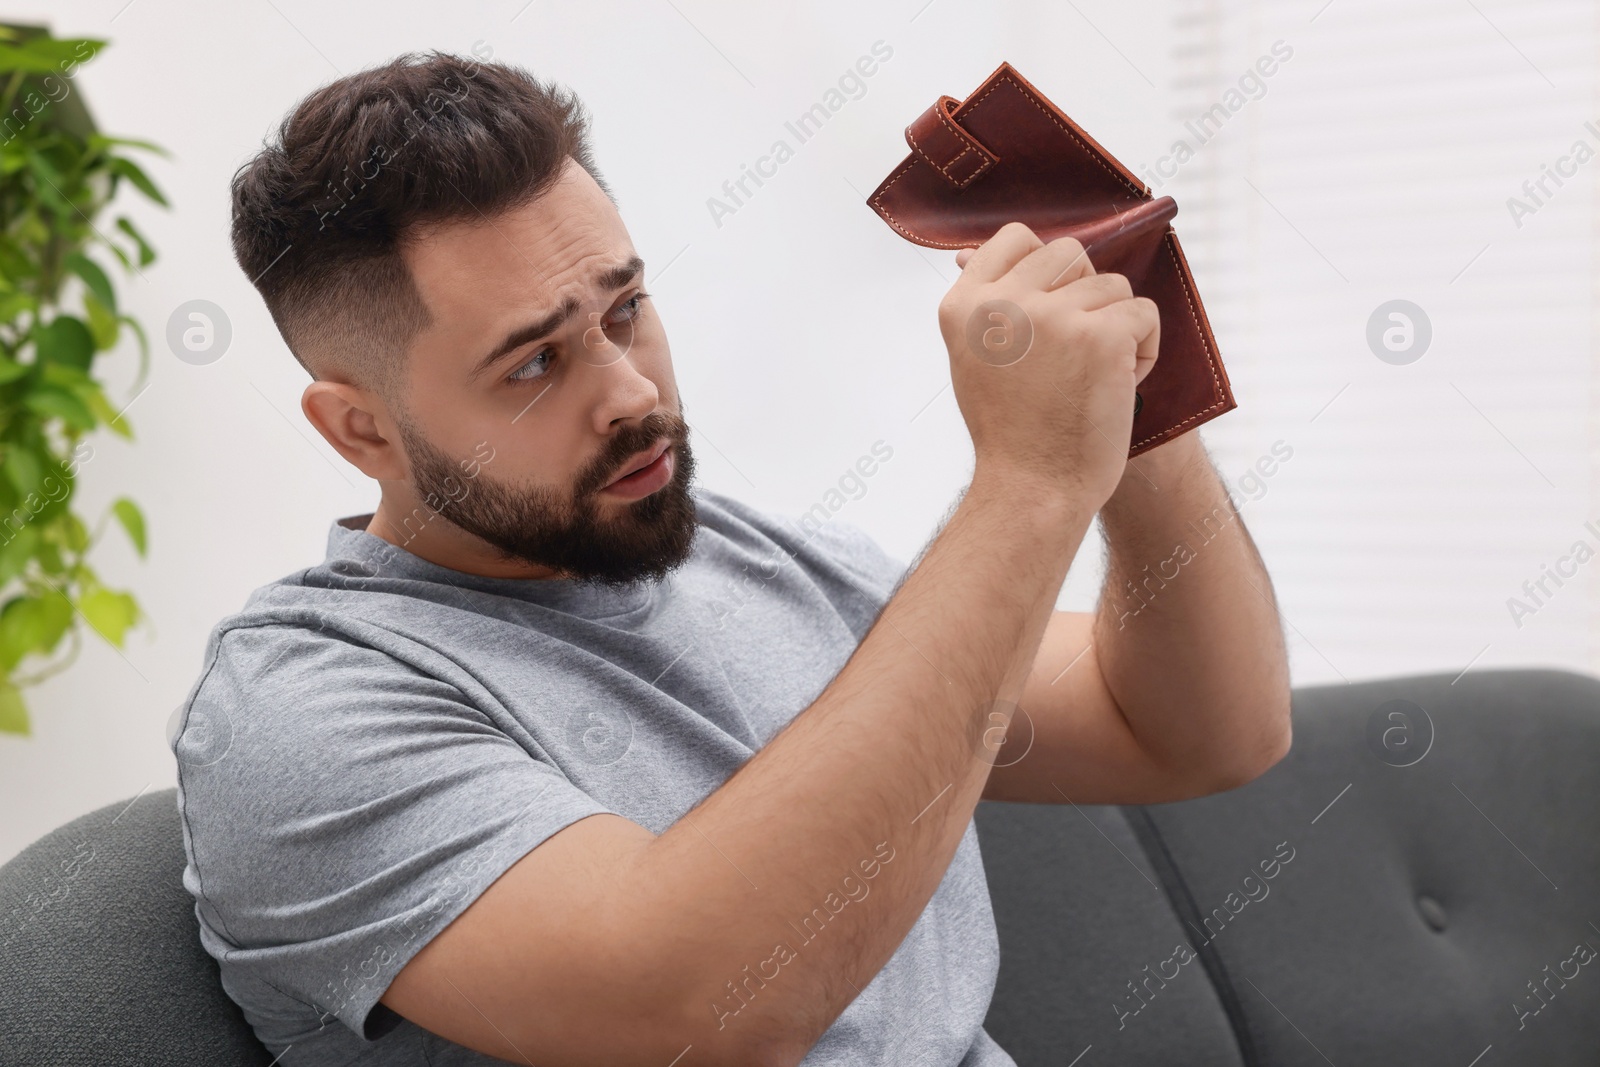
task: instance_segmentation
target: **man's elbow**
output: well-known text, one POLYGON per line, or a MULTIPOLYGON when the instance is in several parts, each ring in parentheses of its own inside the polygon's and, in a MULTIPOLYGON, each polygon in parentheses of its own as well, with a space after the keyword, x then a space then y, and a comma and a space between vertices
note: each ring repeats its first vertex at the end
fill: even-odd
POLYGON ((1249 743, 1239 745, 1240 757, 1228 763, 1219 774, 1214 791, 1219 792, 1241 787, 1260 777, 1284 758, 1292 746, 1292 724, 1288 707, 1286 703, 1249 743))

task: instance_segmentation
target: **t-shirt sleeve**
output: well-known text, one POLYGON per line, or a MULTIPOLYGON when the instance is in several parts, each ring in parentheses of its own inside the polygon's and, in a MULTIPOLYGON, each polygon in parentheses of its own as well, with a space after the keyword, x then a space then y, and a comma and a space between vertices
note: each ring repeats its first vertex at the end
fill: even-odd
POLYGON ((170 740, 178 764, 179 800, 188 859, 183 881, 196 901, 202 943, 219 962, 223 984, 265 1040, 287 1044, 304 1035, 305 1019, 336 1020, 368 1040, 398 1019, 376 1002, 400 969, 507 869, 546 838, 582 817, 610 810, 571 783, 558 767, 526 749, 454 687, 376 649, 345 637, 287 624, 230 628, 221 635, 170 740))

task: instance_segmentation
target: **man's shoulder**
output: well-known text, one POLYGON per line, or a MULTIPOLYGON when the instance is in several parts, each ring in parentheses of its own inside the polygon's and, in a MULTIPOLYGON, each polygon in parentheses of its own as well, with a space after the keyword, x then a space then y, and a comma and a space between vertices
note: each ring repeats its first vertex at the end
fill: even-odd
POLYGON ((721 530, 731 521, 770 527, 775 518, 774 514, 729 494, 696 484, 692 492, 696 504, 697 520, 700 524, 721 530))
POLYGON ((360 705, 363 694, 396 690, 433 692, 449 702, 465 700, 461 687, 470 680, 443 655, 429 649, 424 638, 429 625, 438 623, 441 606, 390 581, 339 567, 336 559, 283 576, 253 589, 242 607, 216 621, 208 632, 197 673, 169 725, 169 745, 183 763, 195 762, 185 751, 245 715, 257 739, 265 741, 297 733, 314 707, 322 715, 360 705))
POLYGON ((371 675, 399 662, 371 655, 371 650, 337 629, 323 629, 257 609, 235 613, 218 622, 209 634, 201 668, 169 724, 168 744, 182 766, 208 765, 225 750, 236 750, 237 732, 248 721, 250 738, 257 744, 295 735, 305 710, 328 685, 345 683, 338 675, 358 671, 371 675))
POLYGON ((842 545, 870 538, 865 531, 852 524, 834 519, 825 507, 816 506, 805 510, 760 507, 727 494, 703 488, 696 488, 701 522, 728 536, 752 531, 767 539, 795 549, 815 544, 826 550, 833 550, 842 545))
POLYGON ((865 582, 869 594, 882 600, 892 591, 907 568, 906 563, 888 553, 864 527, 836 516, 837 509, 822 501, 804 510, 760 508, 722 493, 699 488, 697 495, 711 505, 701 519, 730 540, 774 546, 815 574, 826 577, 843 574, 852 586, 865 582))
POLYGON ((383 625, 383 613, 366 608, 361 593, 300 584, 287 579, 265 585, 253 591, 242 608, 216 621, 209 632, 203 657, 202 674, 220 659, 239 669, 264 669, 270 665, 299 666, 298 655, 327 655, 359 649, 391 651, 401 636, 391 627, 383 625))

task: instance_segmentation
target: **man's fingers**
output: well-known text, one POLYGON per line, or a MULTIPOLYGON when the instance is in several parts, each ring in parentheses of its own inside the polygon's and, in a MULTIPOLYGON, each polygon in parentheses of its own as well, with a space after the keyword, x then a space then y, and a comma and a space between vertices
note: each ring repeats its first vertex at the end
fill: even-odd
POLYGON ((1001 227, 994 236, 972 252, 964 262, 963 278, 973 283, 991 282, 1003 276, 1033 250, 1044 246, 1044 242, 1025 225, 1019 222, 1010 222, 1001 227))
POLYGON ((964 283, 977 284, 993 282, 1011 274, 1031 288, 1056 294, 1055 298, 1082 312, 1115 318, 1136 344, 1136 382, 1143 380, 1153 366, 1159 353, 1160 321, 1156 304, 1148 298, 1133 296, 1127 278, 1119 273, 1098 274, 1080 242, 1067 236, 1045 243, 1024 223, 1009 222, 978 247, 957 249, 956 259, 964 283))
POLYGON ((1084 247, 1073 237, 1061 237, 1037 248, 1021 259, 1012 270, 1012 274, 1032 287, 1045 291, 1062 288, 1096 272, 1084 247))
POLYGON ((1136 382, 1142 381, 1154 365, 1158 356, 1160 336, 1160 320, 1157 306, 1154 301, 1146 297, 1130 297, 1107 305, 1089 313, 1117 319, 1136 342, 1136 382))
POLYGON ((1104 274, 1092 273, 1061 287, 1055 299, 1065 305, 1085 311, 1092 311, 1132 297, 1131 285, 1125 275, 1113 272, 1104 274))

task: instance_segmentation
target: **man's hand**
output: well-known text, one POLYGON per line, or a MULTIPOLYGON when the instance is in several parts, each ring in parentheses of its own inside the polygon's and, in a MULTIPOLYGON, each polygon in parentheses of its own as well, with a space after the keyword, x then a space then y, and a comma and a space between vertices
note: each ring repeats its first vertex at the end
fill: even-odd
POLYGON ((1067 236, 1045 244, 1025 225, 1013 221, 976 249, 957 253, 963 272, 939 306, 939 323, 950 354, 954 391, 974 444, 978 465, 998 467, 1081 489, 1096 508, 1113 493, 1124 471, 1132 432, 1133 390, 1154 364, 1159 346, 1159 317, 1153 300, 1133 296, 1125 275, 1096 273, 1080 242, 1067 236))

